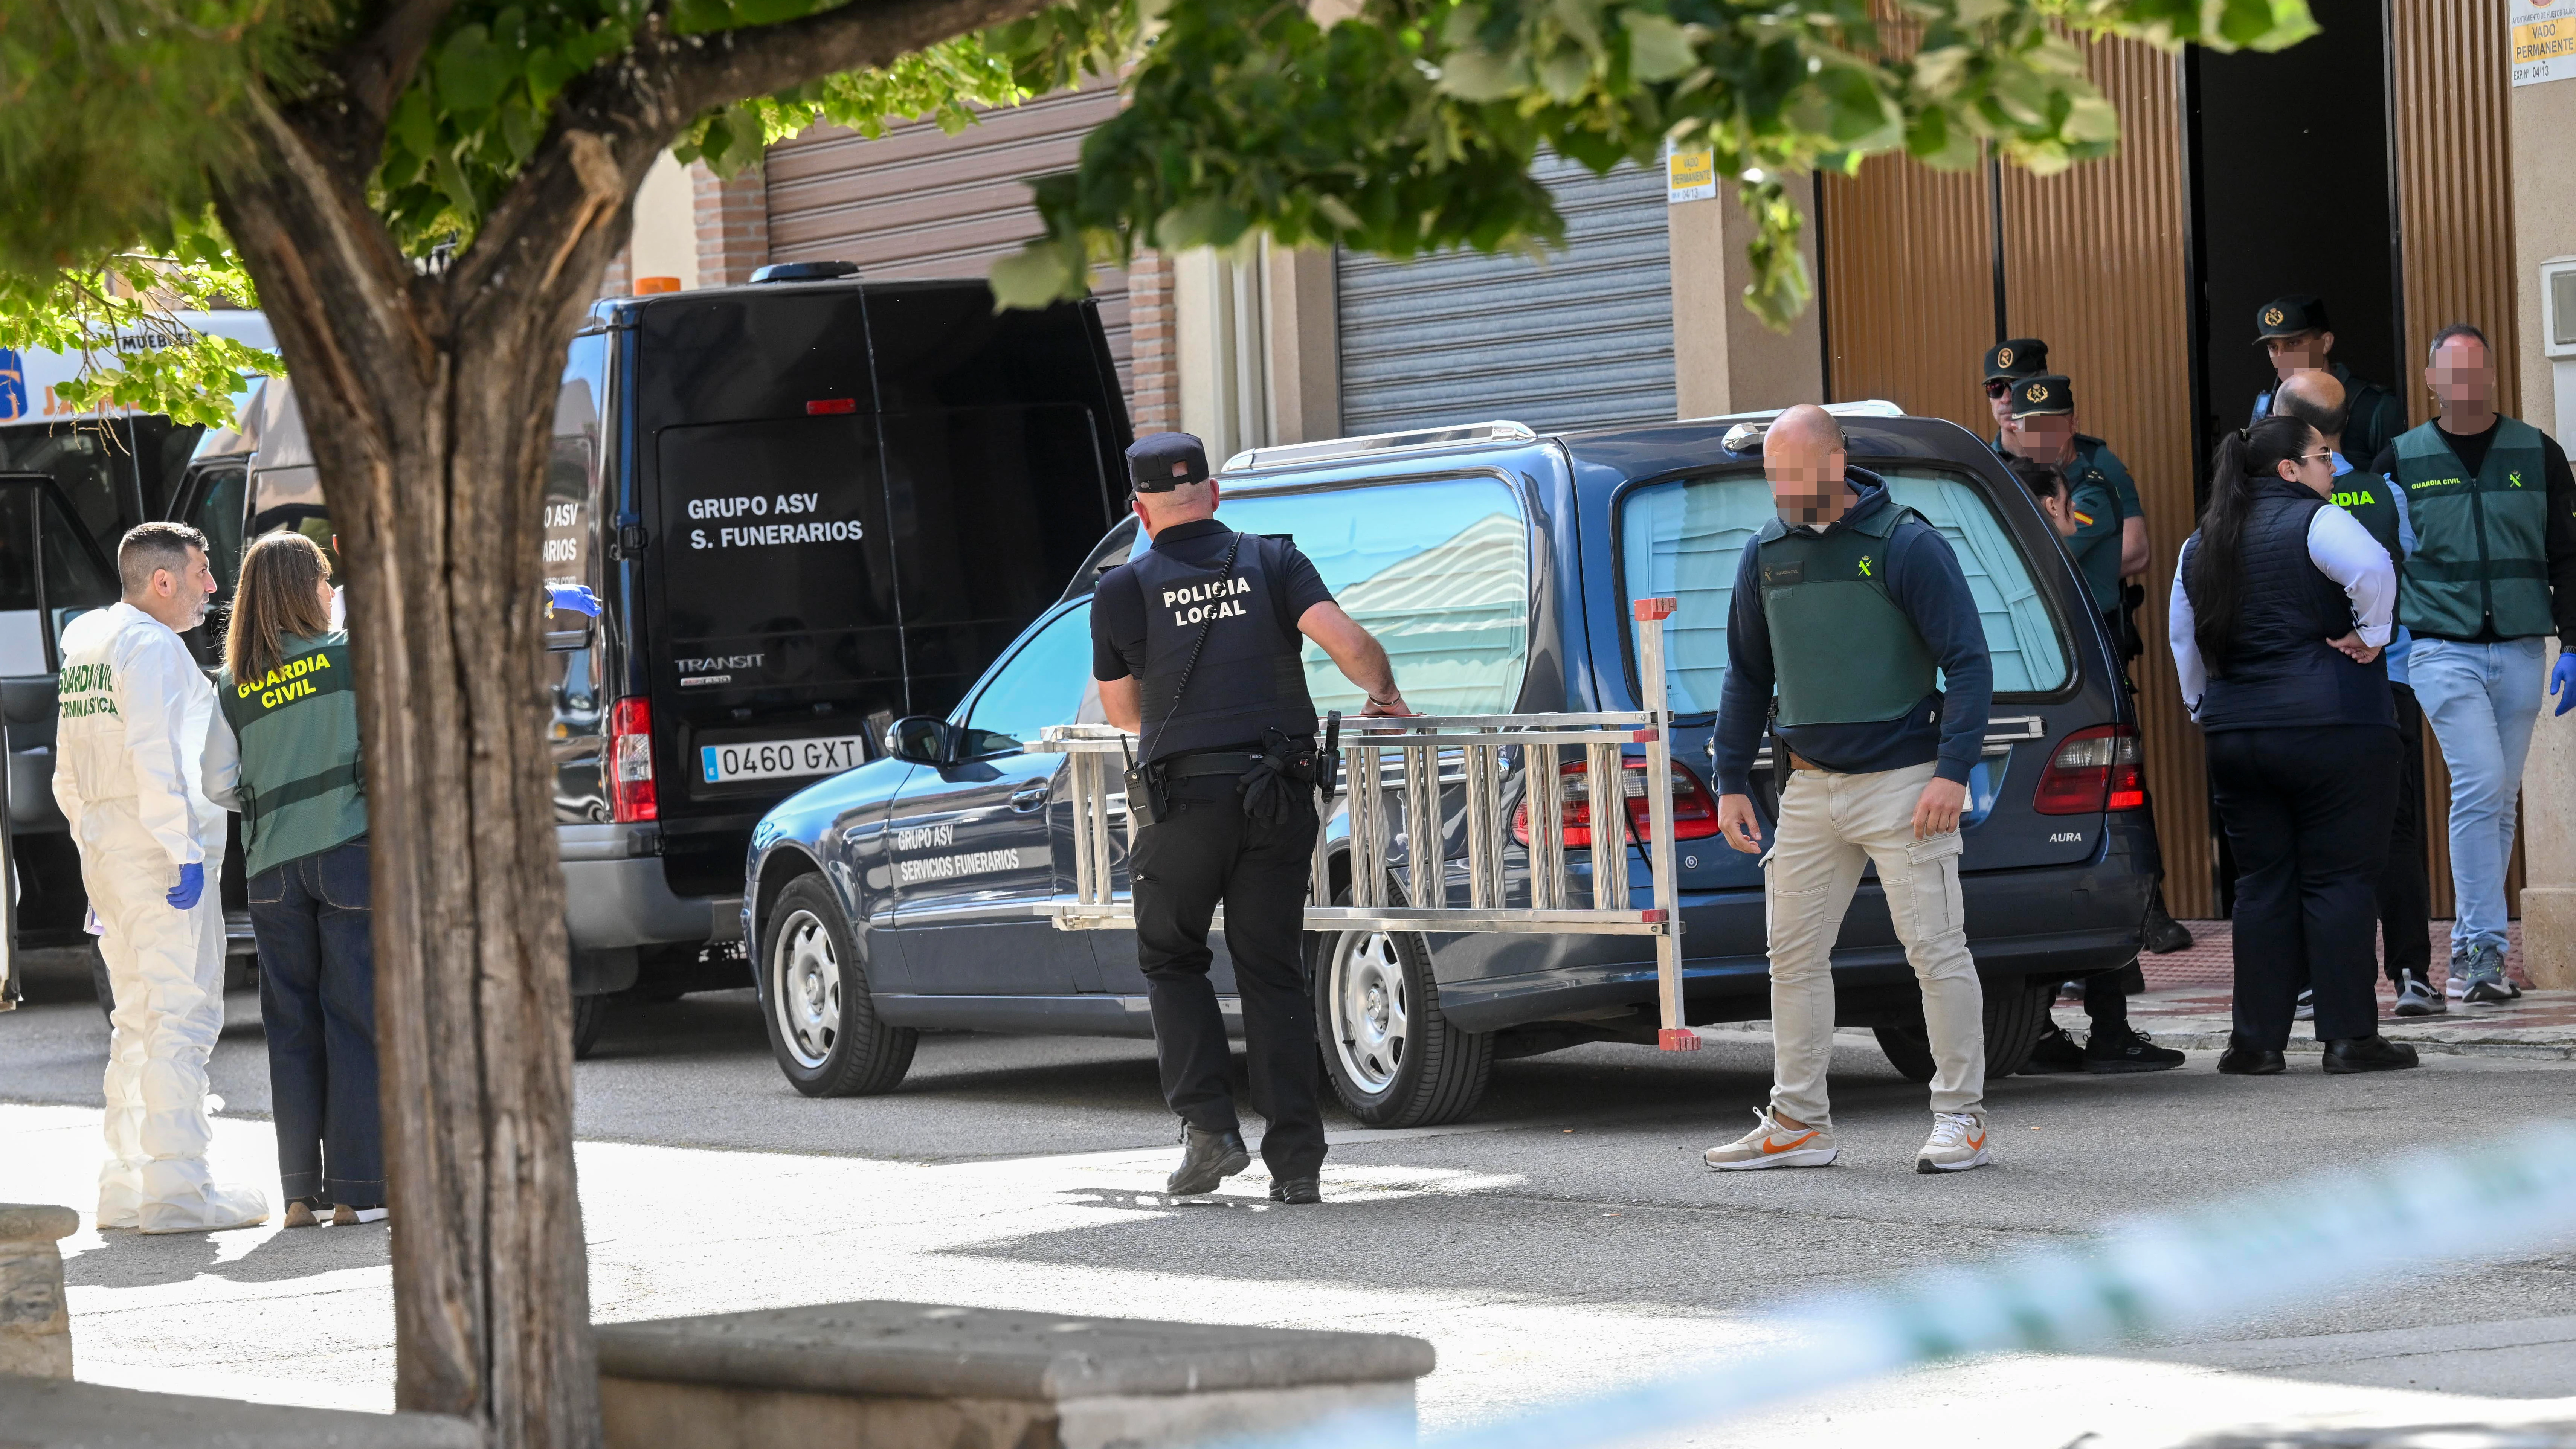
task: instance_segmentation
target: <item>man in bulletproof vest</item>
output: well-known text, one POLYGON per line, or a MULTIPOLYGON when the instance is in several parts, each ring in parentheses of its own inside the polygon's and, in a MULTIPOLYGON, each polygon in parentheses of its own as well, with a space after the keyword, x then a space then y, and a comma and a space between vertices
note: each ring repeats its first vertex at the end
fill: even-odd
POLYGON ((1776 1083, 1752 1133, 1704 1154, 1716 1170, 1827 1165, 1837 1158, 1826 1088, 1836 1010, 1829 954, 1864 867, 1875 864, 1890 916, 1919 982, 1935 1071, 1932 1083, 1933 1132, 1915 1161, 1918 1173, 1964 1171, 1988 1161, 1981 985, 1965 941, 1958 868, 1967 779, 1983 748, 1994 675, 1976 605, 1948 542, 1918 514, 1895 503, 1880 477, 1847 465, 1842 429, 1823 408, 1802 404, 1783 412, 1764 435, 1764 464, 1778 513, 1744 548, 1726 622, 1730 654, 1713 745, 1721 832, 1737 851, 1762 853, 1748 777, 1768 720, 1781 790, 1764 878, 1776 1083))
MULTIPOLYGON (((2422 833, 2422 709, 2411 687, 2408 665, 2412 639, 2403 626, 2396 626, 2383 652, 2400 740, 2396 808, 2389 856, 2374 890, 2384 970, 2396 990, 2395 1014, 2408 1017, 2446 1013, 2445 997, 2429 984, 2429 885, 2422 833)), ((2416 546, 2403 495, 2384 476, 2359 469, 2338 448, 2332 456, 2333 491, 2329 499, 2363 525, 2402 575, 2404 561, 2416 546)), ((2329 370, 2310 368, 2288 373, 2271 396, 2271 414, 2304 420, 2328 440, 2348 436, 2348 395, 2341 381, 2329 370)), ((2314 989, 2303 981, 2294 1014, 2299 1021, 2314 1019, 2314 989)))
MULTIPOLYGON (((2136 487, 2125 467, 2102 439, 2077 431, 2071 381, 2052 373, 2025 378, 2014 385, 2008 400, 2011 422, 1995 444, 1997 453, 2059 468, 2078 495, 2092 489, 2118 506, 2117 549, 2070 538, 2093 601, 2125 661, 2137 658, 2144 647, 2134 618, 2144 596, 2142 587, 2124 581, 2143 572, 2149 562, 2150 541, 2136 487)), ((2190 948, 2194 938, 2168 911, 2159 877, 2140 933, 2143 949, 2165 955, 2190 948)), ((2033 1053, 2027 1072, 2090 1070, 2070 1038, 2052 1029, 2033 1053)), ((2129 991, 2144 991, 2143 977, 2133 972, 2127 977, 2129 991)))
POLYGON ((2401 489, 2417 544, 2400 577, 2396 618, 2414 635, 2407 672, 2451 773, 2449 845, 2456 900, 2446 995, 2473 1005, 2512 1002, 2521 991, 2504 973, 2507 927, 2506 872, 2510 862, 2523 766, 2542 703, 2543 673, 2561 716, 2576 705, 2576 482, 2560 444, 2526 422, 2497 414, 2494 356, 2478 328, 2454 323, 2434 335, 2423 378, 2441 408, 2436 418, 2395 438, 2368 466, 2401 489), (2561 645, 2553 665, 2545 655, 2552 634, 2561 645))
POLYGON ((1107 720, 1141 736, 1127 794, 1136 832, 1130 858, 1140 966, 1147 982, 1164 1095, 1183 1122, 1183 1159, 1167 1183, 1173 1196, 1203 1194, 1250 1164, 1228 1083, 1228 1035, 1210 982, 1209 925, 1220 900, 1243 1016, 1252 1101, 1268 1123, 1261 1146, 1275 1201, 1316 1204, 1324 1149, 1315 1012, 1303 953, 1302 914, 1318 828, 1316 785, 1332 768, 1319 760, 1301 645, 1311 638, 1367 698, 1364 716, 1409 715, 1383 647, 1335 603, 1310 560, 1286 538, 1235 533, 1215 519, 1220 493, 1196 436, 1166 432, 1139 438, 1127 451, 1136 518, 1151 544, 1100 578, 1091 611, 1095 674, 1107 720))
POLYGON ((2265 348, 2276 373, 2276 386, 2257 395, 2248 424, 2277 413, 2273 393, 2295 373, 2305 370, 2325 370, 2342 388, 2345 395, 2344 426, 2325 435, 2340 454, 2365 466, 2406 428, 2405 405, 2386 388, 2356 377, 2330 356, 2335 341, 2324 302, 2315 296, 2295 294, 2274 299, 2257 310, 2257 344, 2265 348))

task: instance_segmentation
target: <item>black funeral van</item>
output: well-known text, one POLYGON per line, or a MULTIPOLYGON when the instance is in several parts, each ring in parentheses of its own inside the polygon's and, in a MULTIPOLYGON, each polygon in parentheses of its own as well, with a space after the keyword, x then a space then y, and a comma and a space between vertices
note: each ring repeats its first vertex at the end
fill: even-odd
MULTIPOLYGON (((566 886, 578 1047, 587 1050, 609 993, 657 996, 749 984, 740 943, 742 868, 753 824, 793 790, 878 756, 888 723, 907 714, 943 714, 1057 595, 1112 521, 1130 426, 1096 302, 1002 313, 981 281, 862 282, 846 262, 764 267, 749 285, 603 300, 569 348, 545 489, 544 546, 548 581, 589 583, 604 601, 598 621, 559 611, 548 635, 558 839, 566 886)), ((231 538, 292 526, 322 539, 329 527, 296 440, 260 438, 231 538)))

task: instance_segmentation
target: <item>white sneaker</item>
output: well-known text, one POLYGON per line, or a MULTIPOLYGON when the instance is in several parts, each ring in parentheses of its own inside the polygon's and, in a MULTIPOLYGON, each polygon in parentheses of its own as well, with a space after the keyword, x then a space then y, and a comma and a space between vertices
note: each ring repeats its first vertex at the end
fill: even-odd
POLYGON ((1917 1157, 1916 1171, 1921 1174, 1964 1171, 1986 1164, 1989 1160, 1987 1123, 1982 1114, 1958 1113, 1935 1113, 1934 1130, 1917 1157))
POLYGON ((2443 995, 2434 991, 2422 976, 2410 971, 2404 974, 2393 1009, 2394 1015, 2401 1017, 2418 1017, 2447 1013, 2447 1003, 2443 995))
POLYGON ((1736 1141, 1708 1149, 1703 1158, 1710 1168, 1722 1171, 1754 1170, 1785 1167, 1820 1167, 1833 1163, 1839 1151, 1828 1129, 1820 1127, 1789 1127, 1781 1124, 1767 1108, 1756 1111, 1757 1128, 1736 1141))

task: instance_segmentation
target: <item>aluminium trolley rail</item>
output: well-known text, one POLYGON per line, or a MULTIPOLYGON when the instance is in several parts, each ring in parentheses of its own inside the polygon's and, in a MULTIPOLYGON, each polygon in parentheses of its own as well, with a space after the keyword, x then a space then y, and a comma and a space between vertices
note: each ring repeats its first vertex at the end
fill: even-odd
MULTIPOLYGON (((1366 930, 1644 935, 1656 938, 1662 1049, 1688 1051, 1700 1043, 1683 1021, 1665 630, 1675 599, 1635 600, 1639 677, 1647 708, 1637 711, 1361 718, 1343 720, 1339 767, 1348 790, 1350 901, 1334 905, 1325 834, 1319 828, 1303 925, 1319 933, 1366 930), (1564 761, 1568 750, 1580 751, 1593 840, 1616 845, 1617 857, 1595 853, 1589 889, 1578 889, 1566 845, 1564 761), (1506 863, 1515 821, 1504 809, 1505 784, 1516 757, 1524 779, 1525 856, 1514 869, 1506 863), (1651 904, 1636 907, 1624 857, 1632 844, 1646 856, 1651 904), (1453 797, 1465 842, 1463 863, 1450 860, 1444 846, 1453 797), (1631 791, 1643 791, 1648 826, 1639 840, 1626 805, 1631 791), (1629 769, 1626 748, 1643 745, 1643 771, 1629 769), (1400 823, 1405 860, 1396 864, 1400 823)), ((1135 738, 1107 724, 1049 726, 1031 750, 1068 755, 1074 822, 1073 900, 1041 907, 1061 930, 1133 928, 1132 904, 1112 892, 1112 826, 1124 818, 1123 775, 1135 738)))

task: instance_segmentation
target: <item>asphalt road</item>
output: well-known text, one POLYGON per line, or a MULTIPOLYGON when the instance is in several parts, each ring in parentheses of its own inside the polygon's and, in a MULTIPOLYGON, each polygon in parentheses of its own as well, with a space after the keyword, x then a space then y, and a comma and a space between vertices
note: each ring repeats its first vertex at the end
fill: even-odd
MULTIPOLYGON (((2141 1077, 2019 1077, 1989 1085, 1998 1163, 1969 1175, 1921 1177, 1910 1166, 1929 1121, 1921 1088, 1900 1080, 1862 1036, 1838 1048, 1832 1089, 1845 1159, 1830 1170, 1712 1175, 1697 1153, 1742 1130, 1767 1087, 1768 1041, 1758 1034, 1685 1055, 1606 1045, 1503 1063, 1476 1118, 1449 1128, 1379 1134, 1336 1120, 1322 1209, 1270 1209, 1254 1174, 1208 1205, 1176 1206, 1152 1192, 1174 1151, 1147 1043, 959 1034, 925 1036, 909 1080, 884 1098, 813 1101, 794 1094, 771 1064, 754 999, 742 991, 621 1007, 575 1081, 596 1308, 614 1319, 854 1297, 905 1297, 1163 1317, 1392 1328, 1433 1338, 1444 1368, 1422 1387, 1427 1422, 1451 1422, 1656 1370, 1744 1339, 1749 1316, 1787 1293, 1968 1260, 2419 1146, 2460 1143, 2576 1107, 2576 1065, 2438 1056, 2414 1072, 2329 1080, 2308 1061, 2279 1079, 2219 1078, 2205 1052, 2177 1072, 2141 1077)), ((2510 1222, 2459 1224, 2496 1247, 2476 1271, 2392 1286, 2361 1285, 2122 1360, 2008 1360, 1902 1381, 1759 1421, 1724 1442, 1872 1442, 1874 1413, 1930 1442, 2064 1444, 2083 1431, 2146 1445, 2172 1427, 2314 1412, 2469 1418, 2503 1403, 2576 1396, 2576 1254, 2517 1253, 2510 1222), (2026 1434, 1990 1439, 1999 1404, 2029 1419, 2026 1434)), ((378 1403, 389 1358, 381 1233, 268 1231, 202 1240, 75 1239, 75 1322, 103 1378, 166 1367, 194 1345, 204 1371, 317 1402, 378 1403), (262 1338, 302 1344, 286 1365, 263 1358, 262 1338)), ((0 1198, 42 1189, 76 1203, 95 1145, 94 1110, 105 1026, 64 982, 0 1022, 0 1101, 51 1106, 0 1109, 30 1149, 0 1164, 0 1198)), ((252 1174, 269 1148, 256 998, 236 994, 214 1068, 227 1150, 252 1174)))

